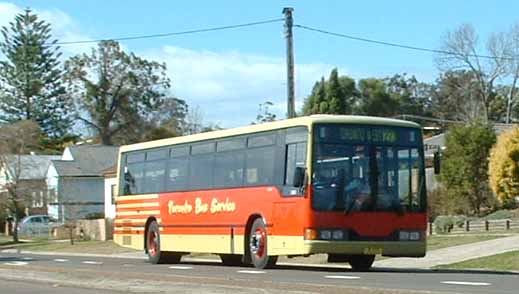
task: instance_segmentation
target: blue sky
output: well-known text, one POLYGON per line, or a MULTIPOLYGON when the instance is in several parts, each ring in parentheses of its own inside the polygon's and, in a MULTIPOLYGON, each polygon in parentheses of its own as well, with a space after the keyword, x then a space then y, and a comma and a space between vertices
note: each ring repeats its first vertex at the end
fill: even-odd
MULTIPOLYGON (((279 18, 283 7, 288 6, 294 7, 294 19, 296 23, 350 35, 429 48, 439 48, 442 35, 464 23, 472 23, 483 41, 493 32, 508 30, 510 26, 519 21, 519 1, 405 1, 174 1, 86 1, 54 0, 50 1, 22 1, 0 2, 0 25, 5 25, 21 8, 30 7, 54 25, 54 35, 61 40, 66 41, 161 33, 279 18)), ((205 122, 218 123, 224 127, 233 127, 250 123, 255 118, 259 104, 267 100, 275 103, 273 110, 282 118, 285 111, 285 45, 282 22, 254 27, 182 36, 122 42, 126 49, 148 58, 166 62, 173 85, 173 93, 200 110, 205 122)), ((432 81, 439 75, 432 54, 357 42, 295 29, 294 34, 296 69, 296 96, 299 107, 308 94, 314 82, 322 76, 327 76, 333 67, 338 67, 340 72, 355 78, 380 77, 405 72, 425 81, 432 81)), ((89 50, 89 45, 63 46, 64 53, 68 56, 89 50)))

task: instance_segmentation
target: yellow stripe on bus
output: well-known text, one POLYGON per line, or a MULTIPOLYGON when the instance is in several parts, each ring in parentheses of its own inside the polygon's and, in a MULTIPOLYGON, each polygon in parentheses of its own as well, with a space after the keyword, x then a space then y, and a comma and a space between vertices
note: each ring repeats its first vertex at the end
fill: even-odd
POLYGON ((156 215, 160 214, 160 210, 143 210, 139 211, 129 211, 117 212, 117 215, 120 216, 130 216, 149 215, 156 215))
POLYGON ((159 207, 159 203, 157 202, 148 202, 146 203, 140 203, 122 204, 117 204, 116 207, 119 208, 131 208, 148 207, 159 207))
MULTIPOLYGON (((148 219, 117 219, 113 222, 117 224, 126 223, 133 223, 137 224, 140 223, 144 224, 147 220, 148 219)), ((161 223, 161 219, 159 218, 156 219, 158 223, 161 223)))
POLYGON ((154 199, 158 199, 158 194, 146 194, 142 195, 124 196, 119 196, 115 198, 116 201, 133 200, 141 200, 154 199))

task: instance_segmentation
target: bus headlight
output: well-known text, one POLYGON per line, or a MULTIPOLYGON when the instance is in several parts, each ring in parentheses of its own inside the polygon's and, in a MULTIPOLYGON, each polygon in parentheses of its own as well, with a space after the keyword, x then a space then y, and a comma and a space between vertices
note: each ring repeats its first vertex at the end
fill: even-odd
POLYGON ((329 230, 321 230, 320 233, 320 239, 328 240, 331 239, 332 235, 332 232, 329 230))
POLYGON ((421 240, 422 236, 421 232, 419 231, 399 231, 399 240, 402 241, 417 241, 421 240))
POLYGON ((409 240, 414 241, 416 241, 420 240, 420 232, 413 231, 415 232, 410 232, 409 235, 409 240))
POLYGON ((334 230, 332 234, 332 238, 335 240, 342 240, 344 237, 344 232, 341 230, 334 230))

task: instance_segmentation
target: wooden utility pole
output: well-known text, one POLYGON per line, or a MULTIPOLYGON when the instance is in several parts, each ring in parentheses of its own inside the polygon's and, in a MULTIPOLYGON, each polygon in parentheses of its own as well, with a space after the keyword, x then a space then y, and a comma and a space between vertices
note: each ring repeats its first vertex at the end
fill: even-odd
POLYGON ((294 78, 294 66, 293 43, 293 36, 292 31, 293 21, 292 14, 293 8, 287 7, 282 10, 285 17, 285 35, 286 39, 287 59, 287 118, 293 118, 296 116, 295 109, 295 101, 294 78))

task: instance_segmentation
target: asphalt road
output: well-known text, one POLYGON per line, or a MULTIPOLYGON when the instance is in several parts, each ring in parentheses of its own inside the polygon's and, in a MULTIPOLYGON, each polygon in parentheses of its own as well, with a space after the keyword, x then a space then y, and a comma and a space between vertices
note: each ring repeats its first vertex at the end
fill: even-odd
MULTIPOLYGON (((42 255, 7 253, 0 253, 0 293, 34 293, 32 292, 5 292, 7 288, 3 287, 5 280, 32 280, 65 286, 114 290, 134 292, 201 293, 284 293, 290 292, 325 293, 419 293, 423 292, 434 293, 499 293, 518 294, 519 275, 501 272, 426 270, 411 270, 376 268, 369 272, 360 273, 341 268, 331 267, 290 266, 284 265, 269 270, 257 270, 251 267, 230 267, 212 262, 183 262, 179 264, 152 265, 141 259, 100 258, 59 255, 42 255)), ((92 292, 76 292, 84 294, 92 292)))
MULTIPOLYGON (((58 284, 53 284, 37 283, 29 282, 9 281, 1 280, 0 285, 0 293, 4 294, 15 294, 36 294, 34 293, 43 294, 99 294, 99 290, 95 289, 64 287, 58 284)), ((104 294, 121 294, 124 292, 108 291, 103 291, 104 294)))

